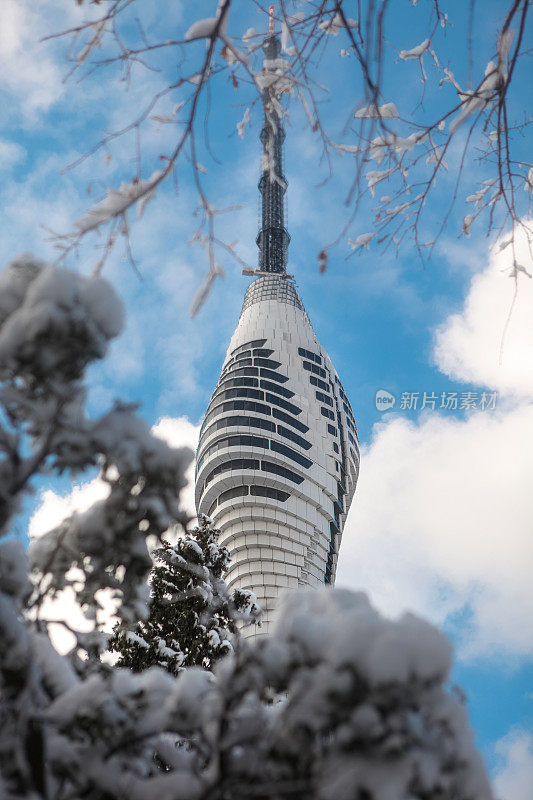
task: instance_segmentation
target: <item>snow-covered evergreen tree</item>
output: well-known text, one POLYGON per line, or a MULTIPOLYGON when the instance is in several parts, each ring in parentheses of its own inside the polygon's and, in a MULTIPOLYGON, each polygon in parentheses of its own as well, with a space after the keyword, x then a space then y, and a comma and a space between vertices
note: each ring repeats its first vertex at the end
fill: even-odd
POLYGON ((128 667, 137 672, 154 665, 160 666, 175 674, 190 666, 197 665, 210 670, 219 658, 233 650, 233 643, 238 635, 237 620, 252 622, 259 618, 260 612, 253 592, 238 590, 231 595, 224 579, 230 557, 227 548, 218 545, 218 531, 207 516, 201 515, 198 527, 172 545, 166 541, 155 553, 156 563, 151 574, 151 599, 148 619, 139 621, 134 631, 121 630, 118 626, 109 646, 110 650, 121 654, 116 666, 128 667))

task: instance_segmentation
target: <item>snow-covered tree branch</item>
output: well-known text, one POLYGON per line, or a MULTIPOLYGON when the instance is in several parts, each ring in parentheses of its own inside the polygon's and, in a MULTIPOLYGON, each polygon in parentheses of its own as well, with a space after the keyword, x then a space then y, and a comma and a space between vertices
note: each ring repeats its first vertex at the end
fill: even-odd
MULTIPOLYGON (((163 181, 178 174, 185 158, 191 161, 202 220, 193 241, 206 249, 210 269, 191 309, 196 314, 217 276, 224 274, 219 260, 227 255, 240 260, 234 245, 220 239, 215 232, 216 207, 209 201, 204 184, 205 169, 197 155, 200 144, 209 150, 209 129, 216 125, 209 98, 231 79, 237 103, 247 111, 236 110, 235 129, 241 139, 254 115, 262 116, 262 100, 270 103, 280 121, 288 124, 302 110, 312 136, 318 136, 329 174, 348 167, 352 180, 346 199, 346 217, 322 249, 324 255, 334 244, 355 254, 368 247, 397 251, 401 246, 413 247, 423 261, 429 256, 457 205, 463 209, 462 233, 469 237, 472 226, 482 225, 488 234, 514 230, 530 212, 532 164, 528 162, 521 141, 530 123, 519 78, 531 53, 527 40, 528 0, 509 0, 502 9, 501 21, 490 42, 482 40, 483 53, 474 53, 473 44, 482 15, 472 2, 447 10, 442 0, 421 3, 402 0, 403 10, 427 33, 421 42, 399 41, 390 21, 396 11, 389 2, 333 0, 302 4, 281 0, 275 14, 284 54, 275 64, 263 63, 261 45, 267 33, 268 10, 255 3, 264 12, 262 29, 238 30, 243 9, 237 0, 220 0, 214 17, 202 18, 182 30, 178 21, 169 20, 169 36, 162 42, 140 23, 143 0, 106 0, 88 6, 88 21, 73 29, 55 34, 69 42, 68 58, 76 75, 120 76, 127 86, 142 79, 143 70, 162 70, 170 63, 176 64, 178 79, 162 84, 144 109, 132 111, 130 123, 103 136, 77 163, 103 149, 110 154, 114 144, 135 130, 135 172, 117 188, 110 185, 103 199, 73 224, 73 231, 55 239, 65 255, 89 233, 106 229, 106 254, 121 233, 126 237, 129 256, 130 207, 136 206, 140 215, 163 181), (353 85, 350 109, 345 109, 341 137, 324 111, 324 101, 339 90, 327 80, 334 63, 336 75, 353 85), (169 127, 175 132, 173 145, 150 165, 142 144, 156 125, 169 127), (454 184, 437 219, 427 212, 427 200, 445 180, 454 184), (452 30, 468 16, 467 37, 459 54, 452 30), (398 90, 403 80, 420 84, 419 100, 415 102, 398 90), (372 215, 372 227, 361 230, 362 221, 372 215)), ((509 249, 510 267, 515 260, 514 246, 509 249)))
POLYGON ((117 403, 109 413, 98 419, 88 418, 84 407, 86 391, 83 374, 90 363, 106 354, 108 342, 122 330, 123 306, 110 284, 100 277, 88 278, 45 264, 27 255, 12 262, 0 275, 0 516, 2 533, 9 532, 9 524, 32 485, 33 477, 53 471, 75 474, 98 465, 109 495, 84 513, 76 514, 34 542, 31 551, 32 566, 37 576, 31 606, 38 619, 43 598, 70 586, 89 617, 97 622, 100 592, 107 589, 117 603, 117 617, 132 622, 146 614, 146 577, 152 565, 146 542, 148 536, 159 540, 164 530, 187 521, 179 506, 179 493, 184 484, 184 472, 192 454, 184 450, 175 450, 151 434, 145 422, 135 414, 134 406, 117 403))

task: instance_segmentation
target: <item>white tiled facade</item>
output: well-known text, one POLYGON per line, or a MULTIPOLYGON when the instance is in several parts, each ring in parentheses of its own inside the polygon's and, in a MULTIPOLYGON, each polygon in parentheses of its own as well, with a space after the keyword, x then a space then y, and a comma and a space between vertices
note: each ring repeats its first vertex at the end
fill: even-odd
POLYGON ((227 546, 233 559, 226 579, 231 588, 252 588, 264 610, 262 632, 267 632, 276 600, 282 589, 304 585, 333 584, 343 527, 354 494, 359 470, 359 450, 353 413, 331 361, 317 339, 293 283, 287 277, 274 273, 257 279, 248 287, 239 322, 231 341, 217 387, 211 399, 201 433, 197 455, 196 500, 198 512, 209 515, 221 531, 221 543, 227 546))

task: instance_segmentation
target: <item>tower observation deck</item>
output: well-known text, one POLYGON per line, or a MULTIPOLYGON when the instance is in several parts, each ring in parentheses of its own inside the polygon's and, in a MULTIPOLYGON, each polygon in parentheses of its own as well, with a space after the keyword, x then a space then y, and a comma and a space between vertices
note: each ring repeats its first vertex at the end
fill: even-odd
POLYGON ((288 185, 283 174, 283 129, 278 98, 287 62, 279 58, 280 44, 272 29, 263 46, 265 56, 263 101, 265 122, 260 136, 263 148, 260 187, 262 202, 261 229, 257 238, 259 253, 259 276, 247 288, 240 317, 202 425, 197 453, 195 497, 198 512, 210 516, 221 531, 220 543, 229 548, 232 560, 226 580, 231 588, 252 588, 264 610, 262 632, 266 632, 280 591, 303 585, 317 586, 334 583, 343 527, 355 491, 359 469, 359 445, 353 412, 340 380, 326 352, 319 343, 293 281, 286 273, 289 238, 284 219, 284 196, 288 185))

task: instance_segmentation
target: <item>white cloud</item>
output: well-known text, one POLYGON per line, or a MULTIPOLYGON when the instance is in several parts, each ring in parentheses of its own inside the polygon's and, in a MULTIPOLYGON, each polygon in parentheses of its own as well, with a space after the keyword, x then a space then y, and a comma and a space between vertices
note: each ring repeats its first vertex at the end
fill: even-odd
POLYGON ((504 766, 497 771, 494 781, 495 794, 498 800, 531 800, 533 783, 533 738, 530 734, 520 731, 515 731, 497 742, 495 748, 496 754, 506 760, 504 766))
POLYGON ((0 29, 0 56, 5 57, 11 57, 21 50, 23 43, 24 35, 27 28, 27 8, 23 2, 18 2, 15 0, 5 0, 2 11, 2 25, 0 29))
MULTIPOLYGON (((468 381, 489 386, 503 393, 533 397, 533 371, 531 367, 533 352, 533 280, 522 273, 518 273, 518 291, 505 338, 501 365, 500 352, 503 333, 513 298, 516 283, 504 273, 513 263, 512 244, 499 251, 499 242, 490 255, 487 267, 473 278, 464 306, 460 313, 450 316, 436 333, 435 359, 439 369, 455 379, 468 381)), ((524 230, 517 227, 515 255, 517 263, 533 273, 533 261, 524 230)), ((500 243, 510 239, 508 235, 501 238, 500 243)), ((532 228, 531 220, 524 223, 532 228)))
MULTIPOLYGON (((51 490, 46 490, 41 496, 41 503, 31 518, 29 526, 29 534, 31 538, 38 537, 60 524, 63 520, 75 511, 85 511, 94 503, 106 497, 109 490, 107 484, 98 477, 83 484, 75 485, 67 495, 61 495, 51 490)), ((84 616, 80 607, 76 602, 73 590, 67 589, 60 593, 53 599, 48 599, 43 603, 40 614, 42 619, 63 620, 76 631, 90 631, 93 625, 84 616)), ((176 448, 187 446, 195 450, 198 442, 200 426, 192 424, 186 417, 171 418, 165 416, 151 429, 156 436, 176 448)), ((75 642, 74 636, 62 624, 52 624, 49 629, 52 642, 59 653, 66 653, 72 648, 75 642)), ((186 511, 194 518, 195 513, 194 492, 194 461, 185 473, 189 484, 182 490, 181 501, 186 511)), ((114 605, 105 592, 101 592, 99 599, 103 606, 101 617, 105 630, 110 632, 114 624, 114 605)))
MULTIPOLYGON (((2 75, 2 89, 13 97, 13 101, 2 108, 4 116, 21 113, 26 120, 33 121, 48 110, 65 95, 70 94, 70 105, 74 106, 94 101, 94 87, 85 83, 79 88, 74 79, 69 83, 65 80, 74 65, 68 61, 67 54, 75 41, 74 53, 80 53, 91 32, 82 33, 77 40, 71 35, 62 36, 44 41, 45 37, 54 36, 79 25, 84 21, 101 17, 103 11, 89 3, 79 5, 73 0, 1 0, 2 24, 0 28, 0 71, 2 75)), ((115 94, 114 101, 107 104, 106 110, 111 118, 124 122, 124 109, 140 108, 139 102, 155 81, 147 71, 144 80, 130 94, 129 99, 122 105, 115 94)), ((152 18, 156 15, 151 8, 142 10, 143 22, 148 27, 152 18)), ((172 9, 174 21, 181 16, 181 5, 174 3, 172 9)), ((104 90, 109 101, 110 83, 104 80, 104 90)), ((102 54, 102 50, 96 50, 89 59, 102 54)), ((161 19, 162 9, 158 3, 158 11, 161 19)), ((120 97, 125 94, 121 86, 120 97)))
MULTIPOLYGON (((154 434, 160 438, 165 440, 170 446, 178 448, 185 446, 190 447, 194 452, 197 448, 200 428, 200 425, 196 425, 190 422, 187 417, 180 417, 176 418, 168 417, 163 417, 152 429, 154 434)), ((194 458, 186 472, 187 486, 182 490, 181 499, 184 508, 191 516, 195 515, 194 487, 195 469, 195 461, 194 458)))
POLYGON ((24 148, 18 144, 13 142, 0 140, 0 171, 6 171, 25 158, 26 152, 24 148))
MULTIPOLYGON (((74 486, 65 496, 46 489, 41 495, 41 502, 31 519, 29 525, 29 534, 31 538, 39 537, 59 524, 74 511, 84 512, 94 503, 106 497, 109 492, 108 484, 98 477, 90 481, 74 486)), ((175 448, 186 447, 196 450, 201 426, 191 423, 187 417, 163 417, 152 429, 153 434, 175 448)), ((186 472, 188 484, 182 492, 181 502, 189 514, 195 514, 194 492, 194 460, 186 472)))
MULTIPOLYGON (((61 495, 51 490, 47 490, 41 494, 41 503, 31 518, 28 531, 31 538, 37 538, 55 527, 75 511, 84 512, 94 503, 106 497, 109 491, 107 484, 98 477, 86 483, 74 486, 68 495, 61 495)), ((85 632, 92 630, 92 624, 84 615, 80 606, 76 603, 74 591, 68 587, 53 598, 47 598, 41 606, 40 615, 43 620, 62 620, 75 630, 85 632)), ((75 644, 75 637, 63 624, 49 624, 50 639, 58 651, 63 654, 69 652, 75 644)), ((105 610, 109 623, 108 628, 112 628, 111 606, 107 602, 105 610)), ((75 572, 71 570, 70 577, 75 578, 75 572)), ((105 597, 100 597, 101 601, 105 603, 105 597)))
MULTIPOLYGON (((498 652, 521 657, 533 655, 533 598, 530 567, 533 557, 531 530, 531 480, 533 473, 533 451, 521 443, 533 440, 533 404, 525 398, 533 393, 533 315, 531 311, 533 280, 520 281, 518 299, 508 332, 503 368, 498 363, 500 340, 514 285, 499 271, 508 264, 507 249, 491 256, 488 267, 473 279, 462 312, 449 317, 437 333, 435 356, 441 369, 457 379, 475 381, 514 397, 501 400, 496 412, 476 411, 463 420, 430 413, 414 423, 392 413, 374 428, 373 440, 362 454, 361 478, 345 530, 339 563, 338 583, 370 591, 376 603, 387 613, 396 614, 409 607, 441 624, 454 625, 454 616, 461 616, 462 657, 498 652)), ((518 234, 517 261, 530 269, 531 261, 524 237, 518 234)))
POLYGON ((107 484, 98 477, 91 481, 80 485, 75 485, 67 495, 61 495, 51 490, 44 491, 41 496, 41 503, 31 518, 28 531, 31 538, 39 537, 56 526, 75 511, 84 512, 94 503, 105 498, 109 492, 107 484))
POLYGON ((50 48, 39 42, 40 38, 50 32, 55 19, 59 30, 65 25, 75 12, 71 7, 75 6, 74 2, 68 3, 46 2, 34 3, 27 0, 2 0, 2 24, 0 28, 0 70, 2 74, 3 89, 16 96, 24 113, 32 115, 37 111, 45 110, 60 97, 63 91, 61 71, 53 59, 50 48))
POLYGON ((530 448, 519 448, 516 443, 533 438, 533 404, 506 411, 473 413, 466 421, 432 415, 416 423, 392 415, 374 429, 374 439, 362 455, 361 478, 344 533, 339 563, 338 584, 369 590, 377 605, 388 614, 396 614, 409 607, 439 623, 469 607, 472 618, 467 630, 462 629, 462 655, 473 655, 503 649, 515 655, 532 654, 533 632, 533 603, 530 568, 532 554, 530 484, 533 473, 533 454, 530 448))

